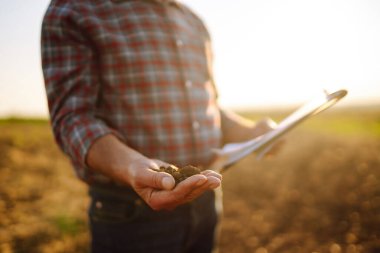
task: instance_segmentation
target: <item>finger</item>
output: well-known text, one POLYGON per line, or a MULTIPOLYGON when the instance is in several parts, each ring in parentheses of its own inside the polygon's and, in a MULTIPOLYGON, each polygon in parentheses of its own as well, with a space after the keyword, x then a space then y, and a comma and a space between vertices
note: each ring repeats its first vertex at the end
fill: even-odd
POLYGON ((256 124, 255 128, 255 132, 259 135, 265 134, 266 133, 271 130, 275 129, 277 127, 277 123, 275 122, 270 118, 266 118, 259 120, 256 124))
POLYGON ((149 169, 143 169, 145 170, 140 170, 137 176, 136 177, 136 184, 141 185, 142 185, 156 189, 170 190, 174 188, 175 184, 175 180, 174 179, 170 174, 163 172, 159 172, 149 169))
POLYGON ((270 118, 266 118, 265 117, 264 122, 267 126, 269 129, 274 129, 276 128, 278 124, 270 118))
POLYGON ((208 176, 207 188, 208 187, 210 189, 214 189, 220 186, 221 184, 221 179, 217 177, 212 176, 208 176))
POLYGON ((277 141, 276 141, 273 146, 271 150, 267 153, 272 154, 277 154, 283 147, 286 141, 284 140, 286 139, 281 139, 277 141))
MULTIPOLYGON (((187 189, 187 193, 184 197, 188 202, 201 194, 205 191, 207 190, 214 189, 220 186, 221 182, 221 179, 212 175, 207 175, 207 180, 202 183, 198 183, 198 184, 192 187, 187 189)), ((196 176, 191 176, 179 184, 178 184, 177 188, 179 188, 179 190, 183 190, 179 187, 182 187, 195 177, 196 176)))
POLYGON ((192 176, 191 176, 186 179, 178 184, 174 190, 174 192, 183 193, 181 194, 186 194, 187 192, 191 192, 194 188, 199 187, 206 183, 208 179, 207 176, 201 174, 197 174, 192 176))
MULTIPOLYGON (((200 182, 195 186, 197 187, 192 188, 192 191, 199 189, 213 189, 218 187, 219 186, 220 186, 222 178, 222 175, 212 170, 204 170, 206 171, 202 171, 200 175, 202 175, 206 177, 207 179, 208 180, 203 183, 200 183, 200 182)), ((184 185, 186 183, 190 182, 190 180, 192 180, 198 175, 194 175, 181 182, 177 187, 184 185)))
POLYGON ((207 177, 212 176, 218 178, 220 180, 222 180, 222 175, 219 173, 215 171, 211 170, 204 170, 206 171, 202 171, 201 174, 206 176, 207 177))
POLYGON ((192 189, 184 198, 187 202, 191 201, 196 198, 203 194, 206 191, 214 189, 220 186, 221 184, 221 180, 218 178, 212 176, 208 176, 207 178, 207 182, 199 186, 192 189))

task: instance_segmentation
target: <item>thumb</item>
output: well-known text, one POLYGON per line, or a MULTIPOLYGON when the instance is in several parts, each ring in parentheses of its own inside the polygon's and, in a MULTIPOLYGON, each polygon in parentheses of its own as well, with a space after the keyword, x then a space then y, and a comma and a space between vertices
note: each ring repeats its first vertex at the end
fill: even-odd
POLYGON ((147 170, 145 176, 146 182, 149 186, 153 188, 167 190, 171 190, 175 185, 175 181, 173 177, 169 174, 164 172, 158 172, 151 170, 147 170))

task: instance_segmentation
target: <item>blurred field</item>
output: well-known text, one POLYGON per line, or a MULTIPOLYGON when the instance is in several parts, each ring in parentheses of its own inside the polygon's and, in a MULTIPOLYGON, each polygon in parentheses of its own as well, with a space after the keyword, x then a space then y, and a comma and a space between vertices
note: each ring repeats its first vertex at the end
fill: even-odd
MULTIPOLYGON (((371 253, 380 252, 380 109, 366 110, 332 110, 317 116, 291 133, 287 139, 287 144, 278 156, 257 162, 253 156, 246 158, 224 174, 224 214, 220 241, 221 253, 240 252, 269 253, 276 252, 302 252, 353 253, 360 252, 371 253)), ((76 179, 68 161, 57 148, 54 142, 47 122, 36 120, 1 120, 0 128, 0 253, 16 252, 20 253, 47 252, 51 253, 66 252, 87 252, 88 237, 86 216, 88 200, 86 187, 76 179)), ((253 114, 249 112, 244 115, 257 119, 264 114, 253 114)), ((280 119, 283 115, 269 113, 265 115, 280 119)))

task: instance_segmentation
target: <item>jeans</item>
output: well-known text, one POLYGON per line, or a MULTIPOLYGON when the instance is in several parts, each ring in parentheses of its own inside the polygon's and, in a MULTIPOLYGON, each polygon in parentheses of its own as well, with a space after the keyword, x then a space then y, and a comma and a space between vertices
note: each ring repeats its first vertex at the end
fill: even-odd
POLYGON ((215 206, 215 195, 213 191, 206 192, 197 199, 188 204, 182 205, 171 211, 154 211, 132 190, 128 188, 108 187, 91 186, 90 190, 91 202, 89 210, 90 226, 92 239, 91 248, 93 253, 188 253, 192 252, 201 253, 209 253, 213 251, 215 241, 218 216, 215 206))

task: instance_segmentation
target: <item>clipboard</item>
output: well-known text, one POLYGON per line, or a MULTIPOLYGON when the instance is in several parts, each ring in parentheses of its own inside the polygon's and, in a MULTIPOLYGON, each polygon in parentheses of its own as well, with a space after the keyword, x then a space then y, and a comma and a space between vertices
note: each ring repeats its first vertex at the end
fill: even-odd
POLYGON ((314 99, 302 106, 284 119, 272 130, 254 139, 245 142, 235 143, 229 143, 225 145, 220 149, 212 149, 215 157, 209 168, 218 172, 223 172, 241 159, 252 153, 256 153, 258 158, 261 158, 264 154, 270 150, 272 146, 276 141, 305 120, 333 106, 341 99, 347 95, 348 91, 343 89, 330 93, 325 91, 314 99))

